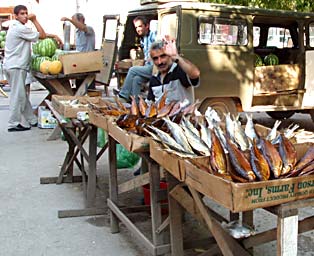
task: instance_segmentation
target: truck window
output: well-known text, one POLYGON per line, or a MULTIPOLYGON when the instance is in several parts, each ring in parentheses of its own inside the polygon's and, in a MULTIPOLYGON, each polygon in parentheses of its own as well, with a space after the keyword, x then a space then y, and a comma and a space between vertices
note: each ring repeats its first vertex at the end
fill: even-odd
POLYGON ((118 21, 115 19, 107 19, 106 22, 105 26, 106 30, 105 29, 104 39, 109 40, 114 40, 116 39, 117 23, 118 21))
POLYGON ((165 15, 164 14, 161 18, 160 25, 160 36, 163 37, 166 35, 170 35, 173 38, 177 38, 178 22, 177 14, 175 13, 170 13, 165 15))
POLYGON ((248 41, 247 36, 247 25, 245 21, 238 19, 229 19, 206 17, 199 17, 199 41, 201 44, 218 45, 246 45, 248 41))
POLYGON ((314 47, 314 22, 313 22, 309 24, 309 41, 310 47, 314 47))
POLYGON ((268 32, 267 45, 265 46, 269 47, 286 48, 291 48, 293 47, 293 43, 291 37, 290 32, 288 29, 280 27, 269 27, 268 32))

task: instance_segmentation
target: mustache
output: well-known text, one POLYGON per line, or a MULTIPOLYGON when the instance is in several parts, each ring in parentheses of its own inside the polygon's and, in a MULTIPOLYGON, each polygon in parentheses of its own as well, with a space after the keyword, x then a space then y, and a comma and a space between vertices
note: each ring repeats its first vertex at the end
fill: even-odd
POLYGON ((161 63, 156 66, 158 67, 162 67, 166 65, 165 63, 161 63))

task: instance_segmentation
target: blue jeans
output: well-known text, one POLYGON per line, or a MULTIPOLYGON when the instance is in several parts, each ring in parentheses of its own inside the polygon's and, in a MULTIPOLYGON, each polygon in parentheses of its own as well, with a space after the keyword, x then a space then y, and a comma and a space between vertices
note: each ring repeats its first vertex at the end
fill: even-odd
POLYGON ((130 95, 136 96, 136 97, 140 94, 141 90, 142 84, 147 82, 151 79, 152 73, 153 65, 149 64, 142 66, 134 66, 129 69, 123 85, 119 95, 126 99, 129 99, 130 95))

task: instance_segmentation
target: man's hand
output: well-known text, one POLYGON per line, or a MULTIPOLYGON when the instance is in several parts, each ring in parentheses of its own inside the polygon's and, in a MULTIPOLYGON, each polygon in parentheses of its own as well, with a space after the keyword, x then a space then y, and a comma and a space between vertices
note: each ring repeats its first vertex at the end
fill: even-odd
POLYGON ((70 19, 66 17, 63 17, 62 16, 61 21, 69 21, 70 19))
POLYGON ((36 19, 36 15, 34 14, 29 14, 28 16, 28 20, 32 21, 33 23, 36 19))
POLYGON ((172 58, 173 60, 177 58, 179 56, 178 53, 176 46, 176 40, 168 35, 166 35, 163 40, 164 42, 164 48, 165 54, 166 54, 172 58))

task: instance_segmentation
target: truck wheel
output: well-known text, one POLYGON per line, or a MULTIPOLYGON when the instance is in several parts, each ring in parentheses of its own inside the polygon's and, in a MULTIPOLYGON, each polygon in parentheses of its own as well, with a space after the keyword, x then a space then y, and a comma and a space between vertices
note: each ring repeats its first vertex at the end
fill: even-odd
POLYGON ((218 114, 222 121, 225 120, 225 114, 229 112, 232 115, 236 116, 238 113, 235 102, 234 101, 232 98, 208 98, 210 99, 205 99, 201 104, 199 108, 199 111, 204 114, 207 109, 209 106, 214 109, 218 114))
POLYGON ((287 119, 294 115, 295 111, 270 111, 266 112, 268 115, 274 119, 278 120, 287 119))

